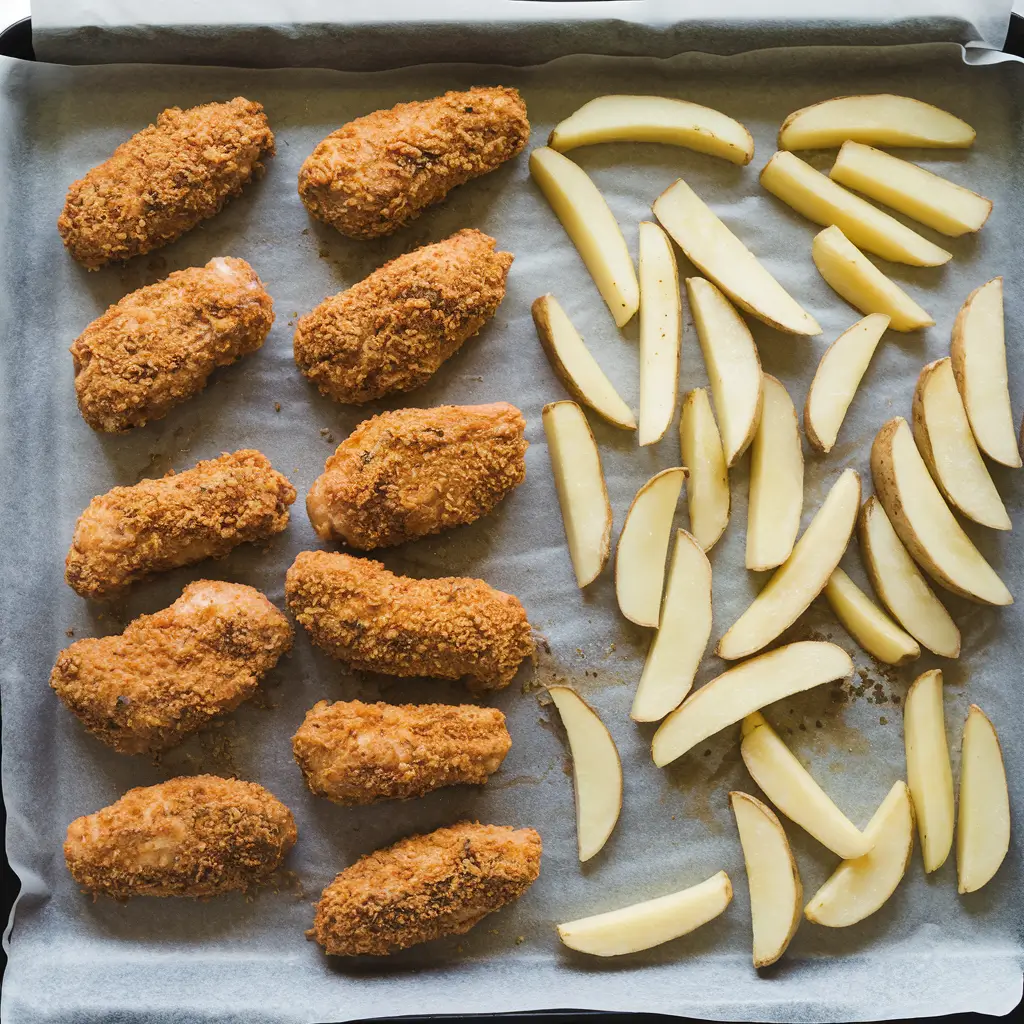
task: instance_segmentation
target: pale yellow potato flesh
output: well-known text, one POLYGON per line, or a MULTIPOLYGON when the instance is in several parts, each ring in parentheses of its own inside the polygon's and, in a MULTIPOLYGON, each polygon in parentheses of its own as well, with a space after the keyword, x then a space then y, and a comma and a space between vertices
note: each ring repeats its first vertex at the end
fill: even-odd
POLYGON ((682 403, 680 421, 680 445, 682 462, 690 472, 687 481, 687 498, 691 532, 705 551, 710 549, 722 535, 728 523, 730 508, 730 495, 726 462, 721 440, 706 390, 700 387, 687 393, 682 403))
POLYGON ((873 603, 866 595, 841 568, 837 568, 830 577, 824 592, 829 604, 841 623, 862 648, 878 660, 888 664, 899 665, 919 657, 921 650, 916 640, 873 603))

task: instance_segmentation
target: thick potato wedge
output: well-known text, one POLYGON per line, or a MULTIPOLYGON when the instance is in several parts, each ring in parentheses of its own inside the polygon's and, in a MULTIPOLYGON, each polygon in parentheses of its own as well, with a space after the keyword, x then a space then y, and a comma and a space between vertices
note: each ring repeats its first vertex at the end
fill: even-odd
POLYGON ((861 647, 878 660, 888 664, 899 665, 919 657, 921 652, 918 643, 870 600, 841 568, 837 568, 830 577, 824 592, 830 606, 845 628, 861 647))
POLYGON ((699 387, 687 393, 682 404, 680 422, 680 443, 682 462, 688 469, 687 498, 691 532, 705 551, 710 550, 722 535, 728 523, 730 508, 730 495, 726 463, 721 440, 706 390, 699 387))

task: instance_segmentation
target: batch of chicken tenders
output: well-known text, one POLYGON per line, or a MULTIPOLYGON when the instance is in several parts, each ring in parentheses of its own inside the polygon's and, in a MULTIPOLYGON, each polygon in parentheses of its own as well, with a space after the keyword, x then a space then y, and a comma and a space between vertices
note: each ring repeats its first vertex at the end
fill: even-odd
MULTIPOLYGON (((765 797, 730 793, 749 888, 754 966, 769 966, 782 956, 802 920, 830 928, 853 926, 879 910, 911 867, 916 832, 926 873, 942 867, 954 848, 961 899, 985 885, 998 871, 1010 844, 1010 804, 996 725, 974 704, 963 725, 957 809, 939 669, 918 675, 903 703, 906 768, 863 830, 850 821, 761 711, 778 701, 851 676, 854 661, 840 646, 816 638, 777 644, 820 595, 863 652, 886 666, 960 654, 960 631, 934 587, 986 605, 1009 605, 1014 598, 957 519, 1004 531, 1012 524, 986 464, 1022 466, 1008 386, 1001 278, 976 283, 951 327, 950 354, 921 368, 911 407, 878 426, 870 456, 874 494, 837 458, 827 493, 805 527, 803 436, 822 455, 833 452, 877 346, 935 322, 871 257, 916 268, 942 266, 952 254, 904 221, 952 238, 984 229, 992 202, 891 152, 902 147, 969 150, 976 132, 955 115, 906 96, 882 94, 831 98, 789 115, 759 179, 766 191, 821 228, 810 249, 815 266, 855 320, 821 356, 800 415, 784 384, 764 372, 746 316, 791 336, 821 335, 821 327, 683 178, 652 199, 653 219, 640 224, 638 268, 601 191, 567 152, 590 144, 666 143, 744 168, 754 157, 751 134, 727 113, 664 96, 602 95, 574 111, 529 156, 530 174, 592 278, 617 328, 639 316, 639 408, 636 416, 553 294, 539 295, 531 308, 540 344, 565 391, 541 416, 567 540, 563 555, 580 588, 613 587, 622 616, 652 633, 630 717, 653 725, 652 762, 665 767, 723 729, 734 732, 747 773, 765 797), (733 666, 692 690, 712 639, 712 568, 707 556, 731 520, 730 471, 750 451, 744 569, 772 574, 746 610, 719 635, 713 653, 733 666), (611 553, 612 514, 590 414, 653 445, 668 432, 679 409, 679 459, 639 487, 617 537, 613 581, 602 577, 611 553), (842 858, 829 879, 807 899, 782 818, 842 858), (678 396, 684 292, 711 385, 678 396), (875 593, 869 596, 838 565, 854 542, 875 593), (839 149, 827 174, 797 153, 839 149), (684 487, 690 530, 672 529, 684 487), (676 247, 702 276, 678 278, 676 247)), ((407 252, 295 320, 295 368, 332 401, 357 405, 408 393, 408 406, 365 419, 340 443, 305 496, 307 516, 325 549, 300 552, 285 575, 286 611, 251 586, 217 580, 216 557, 286 530, 297 490, 258 449, 244 449, 95 497, 77 519, 64 578, 84 600, 103 601, 161 572, 206 561, 210 578, 191 583, 169 607, 131 622, 121 635, 77 640, 58 655, 49 685, 94 739, 127 756, 160 754, 233 712, 295 643, 311 643, 352 670, 462 682, 466 704, 318 702, 291 739, 295 762, 312 793, 347 807, 418 798, 442 786, 487 784, 514 744, 502 713, 485 702, 535 657, 536 634, 519 599, 473 577, 414 578, 393 574, 371 553, 464 526, 488 514, 526 478, 525 418, 512 403, 418 408, 415 391, 496 315, 514 256, 468 223, 453 235, 407 252)), ((118 434, 159 419, 206 388, 228 387, 212 373, 260 349, 274 321, 273 302, 254 267, 227 253, 128 294, 82 330, 71 347, 78 407, 93 430, 118 434)), ((68 826, 64 857, 76 884, 95 897, 214 897, 267 884, 299 837, 291 810, 258 783, 204 774, 136 789, 68 826)), ((487 86, 367 113, 325 137, 302 164, 297 189, 308 213, 358 244, 400 231, 457 187, 521 155, 530 138, 526 106, 516 89, 487 86)), ((183 110, 172 107, 70 187, 57 227, 70 256, 93 270, 146 254, 200 225, 272 165, 276 139, 261 104, 242 97, 183 110)), ((317 901, 310 934, 331 956, 380 955, 462 932, 527 892, 541 870, 542 837, 525 822, 458 821, 344 864, 317 901)), ((694 886, 553 926, 564 945, 599 957, 633 953, 690 933, 728 909, 733 883, 723 870, 694 886)), ((615 828, 622 804, 622 765, 601 714, 568 685, 549 685, 572 754, 579 861, 598 855, 615 828)))

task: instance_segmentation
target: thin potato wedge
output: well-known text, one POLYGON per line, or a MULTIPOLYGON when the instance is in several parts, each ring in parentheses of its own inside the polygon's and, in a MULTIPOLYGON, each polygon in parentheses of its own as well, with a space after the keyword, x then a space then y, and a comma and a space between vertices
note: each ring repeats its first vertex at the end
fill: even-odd
POLYGON ((687 497, 691 532, 705 551, 710 550, 722 535, 728 523, 730 508, 730 495, 726 463, 721 441, 706 390, 699 387, 687 393, 682 404, 680 422, 680 443, 682 462, 688 468, 687 497))
POLYGON ((919 657, 921 652, 917 641, 902 629, 869 599, 841 568, 837 568, 830 577, 824 592, 829 604, 842 624, 858 644, 878 660, 888 664, 899 665, 919 657))

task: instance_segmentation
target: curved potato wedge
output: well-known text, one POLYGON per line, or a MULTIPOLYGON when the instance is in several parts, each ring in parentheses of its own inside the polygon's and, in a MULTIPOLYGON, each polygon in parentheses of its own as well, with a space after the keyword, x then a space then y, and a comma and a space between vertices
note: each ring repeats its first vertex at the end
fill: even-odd
POLYGON ((688 468, 687 497, 691 532, 705 551, 710 550, 722 535, 728 523, 730 508, 730 494, 726 464, 721 441, 706 390, 699 387, 687 393, 682 404, 680 422, 680 443, 682 462, 688 468))
POLYGON ((824 592, 828 602, 839 620, 860 646, 878 660, 888 664, 898 665, 917 658, 921 652, 918 643, 894 622, 865 595, 842 569, 837 568, 830 577, 824 592))

